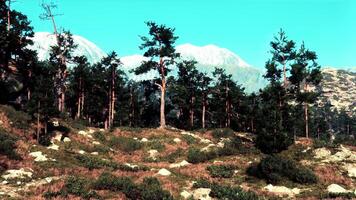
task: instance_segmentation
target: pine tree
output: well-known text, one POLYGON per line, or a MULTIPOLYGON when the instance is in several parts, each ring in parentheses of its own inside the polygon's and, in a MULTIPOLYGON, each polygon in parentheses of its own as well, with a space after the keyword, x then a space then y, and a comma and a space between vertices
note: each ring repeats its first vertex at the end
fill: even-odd
POLYGON ((272 48, 271 52, 273 55, 273 60, 281 65, 282 65, 283 73, 283 84, 286 89, 287 86, 287 70, 288 72, 287 65, 288 61, 290 61, 294 59, 295 55, 295 42, 292 40, 288 40, 288 39, 284 31, 281 29, 277 36, 274 37, 274 41, 271 42, 271 46, 272 48))
POLYGON ((166 79, 167 73, 171 70, 167 67, 174 64, 176 58, 179 57, 179 54, 175 52, 174 44, 178 37, 174 35, 175 29, 169 28, 164 25, 158 25, 153 22, 148 22, 146 23, 149 28, 149 33, 150 37, 141 37, 143 43, 140 47, 140 49, 146 49, 144 56, 151 59, 148 61, 144 61, 141 66, 134 70, 136 75, 137 75, 146 73, 151 70, 156 70, 159 74, 160 77, 159 80, 160 83, 155 83, 161 91, 160 120, 160 128, 166 128, 165 113, 165 107, 166 85, 166 79))
POLYGON ((33 30, 26 16, 15 10, 11 10, 10 5, 11 1, 1 1, 0 4, 0 66, 0 88, 2 92, 0 99, 1 102, 6 103, 10 100, 20 101, 19 97, 21 97, 22 91, 26 89, 27 85, 22 82, 23 79, 29 80, 31 74, 30 69, 36 59, 36 53, 26 48, 33 43, 31 39, 34 35, 33 30), (5 3, 8 2, 8 5, 5 3))
POLYGON ((73 51, 78 47, 74 42, 72 35, 69 31, 64 31, 63 34, 59 34, 57 37, 57 44, 51 47, 49 60, 52 65, 56 67, 57 72, 55 76, 55 80, 54 87, 56 91, 57 104, 59 112, 65 112, 65 98, 66 90, 67 86, 66 86, 68 74, 67 65, 68 62, 72 62, 73 56, 73 51))
POLYGON ((209 95, 211 91, 211 87, 210 84, 212 80, 206 73, 200 73, 199 77, 198 86, 199 92, 201 99, 201 106, 202 110, 201 117, 201 122, 202 126, 201 126, 204 130, 206 127, 206 116, 209 99, 209 95))
POLYGON ((304 111, 305 131, 305 135, 308 139, 309 135, 309 115, 308 110, 309 104, 314 103, 317 99, 318 93, 311 90, 310 89, 311 86, 315 87, 318 86, 321 81, 322 77, 321 73, 320 68, 316 61, 317 57, 316 53, 305 48, 304 43, 303 43, 296 56, 295 64, 292 65, 291 74, 289 79, 293 86, 293 89, 296 101, 304 105, 304 111))

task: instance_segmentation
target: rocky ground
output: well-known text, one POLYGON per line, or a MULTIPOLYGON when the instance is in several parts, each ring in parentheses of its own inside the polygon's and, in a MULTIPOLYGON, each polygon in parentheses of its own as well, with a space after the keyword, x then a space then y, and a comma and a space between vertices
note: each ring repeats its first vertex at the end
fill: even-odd
MULTIPOLYGON (((118 128, 110 132, 99 129, 87 127, 82 129, 70 128, 69 134, 64 134, 60 131, 55 132, 49 146, 38 145, 34 140, 19 139, 16 144, 18 153, 23 159, 18 161, 10 160, 1 155, 0 159, 7 169, 1 173, 0 182, 0 199, 45 199, 44 194, 49 191, 59 191, 65 184, 65 180, 70 176, 83 177, 89 180, 97 179, 99 175, 106 171, 121 177, 130 177, 134 182, 139 183, 146 177, 157 177, 164 189, 169 191, 177 199, 215 199, 209 196, 211 189, 202 187, 193 187, 194 183, 202 178, 222 185, 239 186, 245 191, 253 191, 264 199, 319 199, 328 194, 347 194, 337 199, 350 198, 356 193, 356 147, 343 145, 331 148, 317 148, 308 142, 297 142, 281 155, 292 158, 315 172, 318 177, 318 184, 303 185, 291 182, 286 182, 280 185, 269 184, 262 180, 247 175, 246 170, 250 165, 258 162, 264 155, 253 147, 253 137, 246 133, 233 133, 242 139, 246 151, 237 155, 216 157, 208 161, 194 164, 189 162, 187 155, 188 150, 194 147, 204 152, 214 151, 223 147, 230 139, 213 137, 212 131, 190 132, 171 128, 167 130, 118 128), (232 175, 228 178, 215 176, 208 170, 208 166, 220 166, 222 165, 233 166, 232 175)), ((97 192, 104 199, 126 199, 122 193, 105 190, 97 192)), ((71 194, 66 197, 58 196, 54 199, 80 199, 82 198, 71 194)), ((2 126, 5 130, 10 128, 3 120, 2 126)))

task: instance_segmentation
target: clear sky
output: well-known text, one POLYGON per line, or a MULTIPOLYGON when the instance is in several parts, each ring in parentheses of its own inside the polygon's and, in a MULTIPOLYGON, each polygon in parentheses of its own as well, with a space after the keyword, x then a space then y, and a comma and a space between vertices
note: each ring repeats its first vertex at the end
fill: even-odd
MULTIPOLYGON (((250 64, 257 67, 263 67, 265 62, 269 57, 269 43, 280 28, 284 29, 289 37, 299 44, 304 41, 307 47, 317 52, 320 65, 324 66, 345 67, 356 66, 356 0, 55 0, 58 4, 58 8, 55 12, 63 15, 56 18, 58 26, 69 30, 75 34, 83 36, 96 44, 106 52, 114 50, 121 56, 141 53, 138 47, 141 42, 138 35, 147 35, 147 28, 143 22, 150 20, 176 28, 176 33, 179 37, 177 44, 189 43, 200 46, 210 44, 214 44, 232 50, 250 64)), ((53 32, 52 26, 49 21, 40 21, 39 16, 42 11, 40 5, 43 0, 18 0, 13 7, 28 15, 36 31, 42 31, 53 32)))

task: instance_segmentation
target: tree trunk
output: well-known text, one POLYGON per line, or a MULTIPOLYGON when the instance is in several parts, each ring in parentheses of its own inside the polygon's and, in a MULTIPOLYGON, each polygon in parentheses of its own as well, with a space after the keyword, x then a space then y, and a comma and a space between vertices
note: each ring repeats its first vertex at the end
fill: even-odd
POLYGON ((39 142, 40 130, 40 111, 39 113, 40 107, 40 101, 38 101, 37 109, 38 107, 37 114, 37 129, 36 130, 37 142, 39 142))
POLYGON ((205 122, 206 108, 206 96, 207 95, 203 94, 203 100, 202 115, 202 128, 205 129, 205 122))
POLYGON ((164 129, 166 128, 165 113, 165 102, 166 86, 165 73, 165 69, 163 61, 163 58, 160 58, 160 62, 161 78, 161 96, 160 113, 160 129, 164 129))
POLYGON ((194 126, 194 109, 195 97, 193 94, 190 101, 190 125, 192 129, 194 126))
MULTIPOLYGON (((305 130, 306 138, 309 138, 309 127, 308 122, 309 124, 308 113, 308 103, 306 102, 304 102, 304 107, 305 123, 305 130)), ((308 90, 308 86, 306 82, 305 87, 305 92, 309 91, 308 90)))
POLYGON ((8 25, 7 23, 8 27, 7 25, 7 30, 9 33, 11 26, 11 14, 10 16, 11 12, 11 0, 8 0, 8 8, 7 15, 8 25))
POLYGON ((130 90, 130 109, 131 111, 129 115, 129 125, 131 128, 133 124, 134 110, 135 112, 134 108, 133 95, 133 89, 131 85, 130 90))

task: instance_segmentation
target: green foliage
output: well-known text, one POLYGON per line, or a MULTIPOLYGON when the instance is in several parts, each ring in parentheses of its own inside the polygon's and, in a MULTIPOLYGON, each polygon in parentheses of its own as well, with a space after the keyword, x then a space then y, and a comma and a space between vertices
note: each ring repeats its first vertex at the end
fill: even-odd
POLYGON ((193 185, 193 188, 211 188, 212 184, 212 182, 211 184, 208 180, 204 179, 200 178, 202 179, 198 179, 193 185))
POLYGON ((231 200, 235 199, 242 200, 256 200, 263 199, 253 192, 249 191, 245 192, 242 188, 238 187, 233 187, 220 185, 216 183, 212 183, 207 180, 203 179, 199 179, 194 183, 193 188, 210 188, 211 190, 210 194, 208 195, 210 196, 217 199, 222 199, 231 200))
POLYGON ((260 178, 264 179, 268 182, 274 184, 279 183, 286 179, 299 183, 304 184, 309 184, 316 183, 318 179, 314 173, 310 170, 304 167, 296 162, 292 160, 284 159, 279 156, 275 155, 271 155, 261 160, 261 162, 256 166, 250 166, 247 170, 247 174, 260 178))
POLYGON ((112 137, 109 141, 109 145, 113 148, 117 148, 121 150, 121 151, 128 152, 132 152, 141 149, 143 146, 144 145, 140 142, 131 138, 120 136, 122 137, 112 137))
POLYGON ((212 132, 212 136, 217 139, 222 138, 228 138, 234 136, 234 131, 232 129, 226 128, 222 128, 224 129, 214 129, 212 132))
POLYGON ((190 135, 184 135, 183 134, 182 139, 187 142, 188 146, 189 145, 193 144, 197 142, 197 139, 190 135))
MULTIPOLYGON (((88 180, 87 179, 73 176, 69 176, 66 181, 63 190, 65 191, 64 194, 66 193, 71 194, 82 197, 84 199, 90 199, 94 198, 98 199, 102 198, 94 191, 90 190, 91 184, 92 183, 88 180)), ((63 193, 62 191, 61 194, 63 193)))
POLYGON ((0 127, 0 154, 3 155, 7 156, 9 159, 20 160, 21 158, 16 152, 16 143, 17 139, 14 137, 10 135, 4 130, 0 127))
POLYGON ((163 142, 158 140, 154 140, 152 141, 146 142, 145 145, 148 149, 154 149, 160 152, 164 150, 165 148, 165 146, 163 142))
POLYGON ((246 200, 257 200, 261 199, 257 194, 251 191, 244 191, 242 188, 238 187, 224 186, 214 183, 213 185, 212 183, 211 189, 210 196, 214 198, 221 199, 231 199, 246 200))
POLYGON ((255 142, 257 148, 261 150, 263 152, 268 154, 273 153, 278 153, 284 150, 288 149, 288 148, 292 143, 293 145, 293 138, 289 136, 286 132, 281 132, 277 133, 267 132, 261 131, 263 132, 259 132, 255 142))
POLYGON ((216 178, 231 178, 234 174, 234 172, 236 168, 236 166, 230 165, 218 165, 216 166, 209 166, 206 168, 209 172, 211 176, 211 177, 216 178))
POLYGON ((114 169, 118 169, 119 167, 119 165, 118 164, 114 162, 101 159, 93 156, 81 155, 76 155, 75 157, 79 162, 82 165, 90 170, 94 169, 98 169, 101 168, 106 167, 114 169))
POLYGON ((127 198, 131 199, 154 200, 152 199, 159 200, 173 200, 173 198, 169 192, 165 190, 163 190, 157 178, 149 177, 144 179, 142 184, 135 184, 130 178, 126 177, 116 177, 109 173, 103 173, 99 177, 94 184, 94 188, 98 190, 108 190, 116 192, 120 191, 124 193, 127 198))
POLYGON ((184 155, 184 150, 182 148, 178 148, 177 150, 173 152, 162 158, 159 159, 162 161, 167 161, 171 163, 173 163, 177 160, 176 159, 184 155))
POLYGON ((99 131, 95 131, 97 132, 94 132, 93 137, 97 140, 103 143, 104 142, 106 142, 106 138, 103 132, 99 131))
POLYGON ((10 122, 11 126, 12 126, 19 129, 26 129, 30 127, 30 122, 31 118, 27 113, 20 111, 15 110, 12 106, 2 105, 0 105, 0 111, 4 112, 4 113, 8 118, 10 122))
POLYGON ((214 159, 214 158, 218 157, 218 155, 215 151, 211 151, 205 152, 206 151, 201 151, 199 150, 201 149, 191 148, 188 150, 187 161, 194 164, 204 162, 208 160, 214 159))

